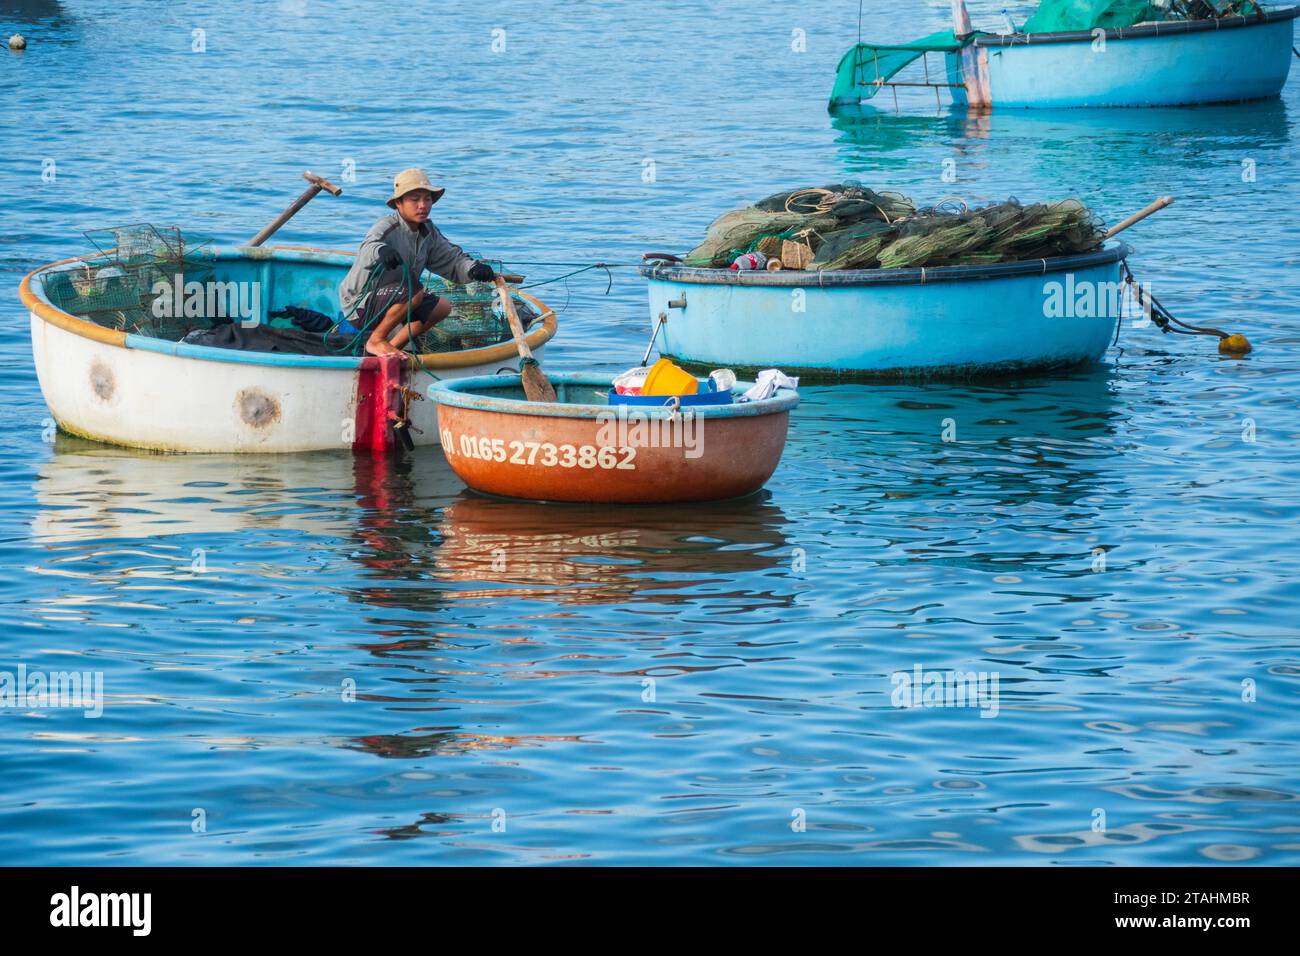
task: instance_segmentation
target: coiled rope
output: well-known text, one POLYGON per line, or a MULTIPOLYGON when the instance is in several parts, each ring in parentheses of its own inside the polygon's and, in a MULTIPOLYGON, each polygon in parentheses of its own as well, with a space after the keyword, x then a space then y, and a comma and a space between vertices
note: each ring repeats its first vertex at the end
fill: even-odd
POLYGON ((1229 333, 1210 327, 1195 326, 1181 321, 1168 311, 1151 292, 1136 281, 1126 261, 1121 260, 1122 280, 1131 287, 1135 301, 1142 310, 1164 334, 1173 333, 1192 335, 1213 335, 1219 337, 1219 351, 1226 354, 1247 354, 1252 348, 1245 336, 1235 333, 1229 333))

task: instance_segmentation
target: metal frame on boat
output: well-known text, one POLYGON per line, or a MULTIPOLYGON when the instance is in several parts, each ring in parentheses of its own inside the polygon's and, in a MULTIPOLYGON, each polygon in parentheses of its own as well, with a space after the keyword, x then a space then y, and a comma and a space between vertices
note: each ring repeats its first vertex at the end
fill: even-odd
MULTIPOLYGON (((388 424, 396 414, 408 418, 414 444, 436 444, 438 434, 432 401, 410 401, 411 393, 443 378, 481 375, 516 366, 519 358, 513 342, 465 351, 402 357, 316 356, 231 350, 174 342, 107 328, 54 307, 35 280, 47 272, 82 260, 74 258, 40 267, 23 278, 18 294, 30 314, 34 363, 44 397, 58 426, 65 432, 113 444, 164 451, 280 453, 329 449, 386 450, 395 442, 388 424)), ((252 270, 269 290, 266 311, 308 295, 325 308, 354 255, 348 252, 287 246, 214 250, 214 261, 252 270)), ((558 330, 555 314, 537 299, 520 292, 541 314, 527 339, 536 354, 558 330)))

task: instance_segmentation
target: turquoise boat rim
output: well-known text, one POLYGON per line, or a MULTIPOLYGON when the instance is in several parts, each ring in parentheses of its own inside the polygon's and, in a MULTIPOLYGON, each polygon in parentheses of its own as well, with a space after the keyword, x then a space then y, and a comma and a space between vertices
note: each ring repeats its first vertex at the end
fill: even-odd
MULTIPOLYGON (((630 414, 655 419, 666 418, 679 413, 671 407, 633 406, 560 402, 542 403, 506 397, 474 394, 479 391, 507 388, 523 389, 520 375, 489 375, 439 381, 430 391, 430 398, 441 405, 483 411, 544 417, 596 419, 602 412, 608 416, 613 408, 631 409, 630 414)), ((775 395, 766 399, 729 405, 693 405, 685 409, 698 418, 719 419, 752 417, 788 411, 797 406, 800 399, 797 391, 779 388, 775 395)), ((606 398, 612 382, 612 375, 584 373, 546 373, 555 386, 592 387, 594 397, 606 398)), ((735 391, 741 391, 751 383, 738 382, 735 391)))
POLYGON ((841 270, 781 270, 775 272, 705 268, 658 261, 647 262, 639 267, 640 274, 648 279, 697 284, 808 288, 855 287, 879 285, 918 285, 1064 272, 1114 263, 1126 259, 1133 250, 1126 243, 1120 243, 1086 254, 973 266, 943 266, 893 269, 841 270))
MULTIPOLYGON (((1235 15, 1226 17, 1202 20, 1154 22, 1122 28, 1113 28, 1102 31, 1108 41, 1148 37, 1160 37, 1199 32, 1248 27, 1294 19, 1300 14, 1300 6, 1283 9, 1264 11, 1258 16, 1235 15)), ((1027 34, 1021 33, 1002 35, 978 35, 972 43, 978 47, 1004 47, 1076 42, 1094 42, 1096 31, 1058 31, 1027 34)))
MULTIPOLYGON (((197 360, 271 367, 310 368, 357 370, 374 364, 372 355, 321 356, 229 349, 178 342, 101 326, 82 316, 64 312, 48 300, 42 283, 33 281, 46 274, 75 269, 78 262, 103 258, 98 254, 86 254, 38 267, 25 277, 20 288, 20 299, 41 318, 62 326, 75 334, 129 349, 197 360)), ((313 264, 349 267, 356 257, 354 252, 298 246, 209 246, 194 252, 195 259, 210 262, 243 261, 247 262, 313 264)), ((500 344, 452 352, 419 355, 420 364, 430 371, 452 370, 458 367, 510 362, 515 354, 514 342, 507 340, 500 344)), ((552 310, 534 296, 521 292, 540 312, 529 326, 526 333, 531 348, 539 349, 554 337, 556 321, 552 310)))

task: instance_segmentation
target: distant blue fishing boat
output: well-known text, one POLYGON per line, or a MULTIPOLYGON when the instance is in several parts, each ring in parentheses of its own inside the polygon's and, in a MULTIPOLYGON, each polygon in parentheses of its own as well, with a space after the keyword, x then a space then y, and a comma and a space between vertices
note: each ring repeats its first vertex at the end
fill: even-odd
POLYGON ((1170 19, 1162 6, 1131 0, 1046 0, 1023 27, 996 34, 974 31, 963 0, 953 0, 954 28, 905 44, 858 43, 840 60, 830 110, 861 103, 886 88, 917 87, 950 90, 954 104, 976 109, 1170 106, 1249 100, 1279 95, 1291 66, 1294 25, 1300 7, 1267 10, 1252 1, 1200 0, 1208 16, 1200 19, 1170 19), (897 81, 893 77, 920 58, 924 64, 924 82, 897 81), (942 80, 932 78, 927 55, 932 52, 943 56, 942 80))
POLYGON ((1122 309, 1121 264, 1131 250, 1124 243, 1114 243, 1093 253, 986 265, 896 269, 743 271, 691 267, 668 260, 649 261, 640 268, 649 285, 649 306, 662 355, 696 368, 729 367, 741 374, 772 367, 818 380, 847 380, 886 377, 970 377, 1050 370, 1097 361, 1115 336, 1122 309))

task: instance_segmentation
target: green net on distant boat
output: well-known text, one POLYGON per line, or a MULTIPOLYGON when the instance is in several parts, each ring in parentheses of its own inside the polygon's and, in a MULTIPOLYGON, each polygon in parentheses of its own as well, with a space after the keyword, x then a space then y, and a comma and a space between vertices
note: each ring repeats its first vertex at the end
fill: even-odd
POLYGON ((910 198, 895 192, 876 192, 853 182, 779 193, 751 206, 725 214, 710 225, 705 241, 683 259, 685 264, 710 268, 726 268, 737 256, 757 251, 789 268, 824 270, 924 267, 943 265, 974 265, 1053 257, 1095 251, 1102 246, 1106 234, 1101 220, 1077 199, 1024 205, 1015 199, 973 208, 958 200, 918 210, 910 198), (792 262, 790 242, 796 243, 792 262), (806 258, 798 246, 807 247, 806 258))
POLYGON ((829 104, 831 109, 872 98, 899 72, 929 52, 948 53, 958 52, 974 39, 974 34, 958 39, 952 30, 945 30, 908 43, 896 44, 859 43, 846 52, 839 62, 829 104))
POLYGON ((1025 33, 1084 31, 1095 29, 1120 29, 1146 22, 1210 19, 1231 15, 1253 15, 1259 12, 1259 5, 1252 0, 1169 0, 1152 2, 1148 0, 1042 0, 1038 8, 1021 29, 1025 33))
MULTIPOLYGON (((979 30, 958 37, 953 30, 945 30, 905 43, 859 42, 849 49, 839 61, 829 103, 829 110, 858 105, 874 97, 884 88, 902 86, 933 88, 937 92, 940 88, 962 85, 963 77, 959 66, 951 77, 948 73, 948 54, 959 53, 981 35, 979 30), (924 82, 898 82, 893 77, 919 59, 925 64, 924 82), (932 52, 942 54, 933 71, 926 55, 932 52)), ((1020 29, 1020 33, 1072 32, 1099 29, 1123 29, 1140 23, 1213 19, 1226 16, 1259 14, 1262 10, 1256 0, 1042 0, 1036 11, 1020 29)))

